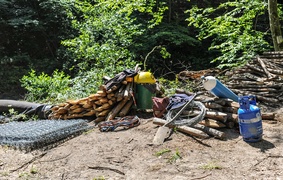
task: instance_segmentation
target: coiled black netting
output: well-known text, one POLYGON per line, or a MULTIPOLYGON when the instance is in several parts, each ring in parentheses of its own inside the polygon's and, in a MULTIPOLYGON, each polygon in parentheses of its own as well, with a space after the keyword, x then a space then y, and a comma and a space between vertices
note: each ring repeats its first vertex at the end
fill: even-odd
POLYGON ((28 150, 26 151, 37 149, 65 139, 79 134, 91 128, 88 124, 86 120, 78 119, 76 120, 45 120, 29 121, 21 122, 15 121, 8 123, 0 125, 0 144, 3 145, 13 146, 21 150, 28 150))

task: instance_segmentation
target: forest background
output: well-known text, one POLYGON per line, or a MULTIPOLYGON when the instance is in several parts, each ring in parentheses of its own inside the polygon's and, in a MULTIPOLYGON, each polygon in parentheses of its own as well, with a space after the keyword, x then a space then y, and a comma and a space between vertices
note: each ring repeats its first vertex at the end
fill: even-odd
POLYGON ((179 86, 176 76, 180 71, 189 70, 199 70, 216 67, 224 69, 238 67, 244 64, 256 55, 266 51, 280 50, 282 43, 274 45, 274 38, 270 24, 269 3, 274 2, 279 25, 282 21, 282 8, 281 1, 243 0, 228 1, 220 0, 213 1, 199 0, 118 0, 0 0, 0 98, 23 99, 30 101, 55 103, 68 99, 85 97, 97 90, 101 84, 103 75, 111 77, 126 69, 133 69, 137 63, 144 70, 150 71, 166 86, 179 86))

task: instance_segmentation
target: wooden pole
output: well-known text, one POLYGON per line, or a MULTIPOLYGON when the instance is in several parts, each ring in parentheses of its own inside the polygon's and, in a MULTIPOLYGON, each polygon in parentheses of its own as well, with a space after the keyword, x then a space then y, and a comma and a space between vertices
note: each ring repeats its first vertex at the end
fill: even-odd
MULTIPOLYGON (((185 126, 180 126, 168 125, 168 127, 172 128, 176 127, 177 130, 186 134, 194 136, 199 138, 206 139, 204 138, 209 138, 209 135, 202 131, 191 127, 185 126)), ((159 118, 155 118, 157 117, 153 118, 153 122, 154 124, 162 126, 163 125, 166 123, 167 123, 167 121, 163 119, 159 118)))

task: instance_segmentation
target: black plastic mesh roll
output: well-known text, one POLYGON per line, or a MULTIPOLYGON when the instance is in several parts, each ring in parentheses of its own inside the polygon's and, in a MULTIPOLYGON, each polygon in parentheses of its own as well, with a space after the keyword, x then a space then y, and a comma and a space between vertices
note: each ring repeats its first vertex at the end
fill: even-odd
POLYGON ((92 127, 88 125, 86 120, 79 119, 77 120, 43 120, 20 122, 15 121, 8 123, 0 125, 0 145, 6 145, 13 146, 22 150, 31 150, 43 147, 62 140, 73 136, 78 134, 91 128, 92 127))

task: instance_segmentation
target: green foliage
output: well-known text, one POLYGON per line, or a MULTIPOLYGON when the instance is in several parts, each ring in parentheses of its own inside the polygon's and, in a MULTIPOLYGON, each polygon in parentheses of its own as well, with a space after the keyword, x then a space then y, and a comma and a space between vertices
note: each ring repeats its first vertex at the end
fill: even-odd
POLYGON ((93 178, 93 180, 106 180, 104 176, 101 176, 93 178))
MULTIPOLYGON (((12 0, 10 1, 0 1, 0 14, 1 18, 0 23, 0 62, 6 62, 7 59, 12 62, 18 61, 24 65, 30 65, 36 67, 40 64, 42 67, 41 61, 46 58, 49 60, 49 65, 55 66, 59 63, 55 61, 57 56, 56 52, 60 45, 61 38, 73 34, 68 21, 61 1, 51 0, 31 0, 27 1, 21 0, 12 0), (25 58, 16 58, 21 56, 25 58)), ((42 68, 49 68, 46 66, 42 68)))
POLYGON ((35 70, 32 70, 29 74, 22 77, 21 81, 22 85, 27 91, 26 100, 31 101, 52 102, 50 103, 58 102, 62 102, 68 99, 76 99, 86 97, 93 93, 95 93, 103 82, 102 80, 103 76, 114 77, 117 70, 120 72, 124 70, 122 66, 117 66, 116 71, 111 71, 111 67, 106 67, 103 69, 98 69, 94 68, 90 70, 85 72, 81 71, 76 77, 72 78, 63 72, 56 71, 50 76, 44 73, 42 73, 39 75, 36 74, 35 70))
POLYGON ((64 72, 60 72, 56 70, 52 75, 52 77, 44 73, 37 75, 35 71, 33 69, 29 74, 22 77, 21 81, 22 85, 28 92, 26 96, 26 100, 29 101, 44 101, 53 102, 65 100, 65 97, 68 96, 68 90, 70 89, 69 84, 70 86, 70 77, 64 74, 64 72))
POLYGON ((20 119, 23 120, 27 120, 27 116, 24 114, 19 114, 18 111, 16 111, 13 107, 9 107, 9 108, 8 112, 4 112, 2 113, 4 114, 0 113, 6 117, 8 117, 7 119, 8 121, 12 121, 20 119))
MULTIPOLYGON (((21 87, 19 79, 21 79, 23 75, 27 74, 31 68, 37 71, 51 74, 56 69, 62 69, 63 65, 68 57, 68 53, 64 52, 64 47, 60 44, 61 40, 74 35, 74 32, 66 15, 63 4, 63 0, 14 0, 0 0, 0 64, 0 77, 2 81, 0 84, 0 93, 6 93, 15 94, 16 98, 21 98, 25 91, 21 87)), ((9 95, 2 95, 6 98, 9 98, 9 95)))
POLYGON ((200 166, 201 169, 208 170, 218 169, 222 169, 222 167, 215 162, 210 162, 204 165, 200 166))
POLYGON ((72 79, 72 85, 70 89, 68 90, 69 98, 75 99, 89 96, 91 94, 95 93, 103 82, 102 81, 103 76, 108 75, 106 76, 112 77, 112 72, 107 72, 107 68, 105 69, 94 69, 84 72, 80 72, 76 77, 72 79))
POLYGON ((196 6, 187 11, 190 17, 186 20, 189 22, 189 26, 194 26, 200 30, 198 37, 200 39, 214 38, 209 50, 218 50, 222 54, 211 62, 220 62, 220 68, 238 66, 244 63, 259 53, 270 48, 270 47, 266 39, 267 31, 259 31, 259 24, 257 24, 258 19, 267 11, 267 5, 265 1, 258 0, 254 1, 244 0, 237 0, 233 1, 230 1, 219 4, 216 8, 212 7, 204 8, 199 8, 196 6))
POLYGON ((132 17, 133 13, 139 12, 142 13, 146 13, 152 16, 147 27, 155 25, 159 23, 162 17, 160 14, 165 9, 161 9, 156 13, 153 11, 154 1, 146 2, 142 0, 120 1, 119 2, 112 0, 100 0, 95 3, 91 1, 86 1, 74 0, 69 7, 69 17, 72 21, 73 27, 79 31, 79 36, 62 42, 73 55, 73 59, 81 70, 88 70, 93 67, 100 69, 107 67, 111 67, 110 69, 115 71, 117 66, 132 67, 136 64, 131 60, 134 58, 134 54, 129 51, 129 47, 133 44, 133 37, 141 35, 145 30, 146 27, 142 28, 142 24, 136 22, 136 18, 132 17))
POLYGON ((168 153, 172 151, 169 149, 164 149, 162 150, 161 150, 155 153, 156 156, 160 156, 166 153, 168 153))
POLYGON ((168 161, 169 163, 173 163, 177 161, 177 160, 182 158, 182 157, 178 149, 174 152, 176 153, 173 153, 171 157, 170 157, 168 161))
POLYGON ((188 82, 178 81, 178 79, 173 80, 169 80, 164 78, 159 78, 158 80, 160 84, 165 90, 165 91, 164 95, 166 96, 170 96, 176 93, 176 89, 182 89, 189 92, 195 91, 193 90, 196 88, 192 82, 188 82))

